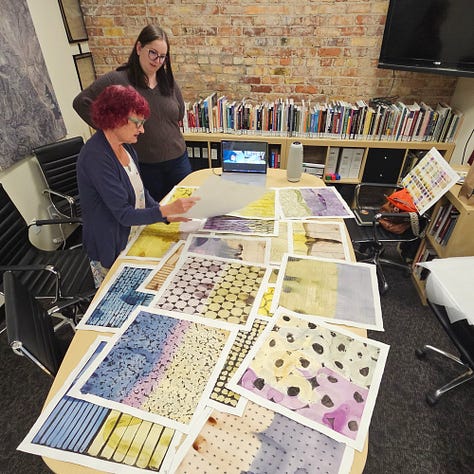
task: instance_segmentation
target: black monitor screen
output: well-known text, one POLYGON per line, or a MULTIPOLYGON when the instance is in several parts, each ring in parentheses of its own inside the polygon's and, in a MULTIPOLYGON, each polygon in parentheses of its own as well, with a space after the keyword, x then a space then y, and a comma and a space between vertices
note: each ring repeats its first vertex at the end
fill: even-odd
POLYGON ((379 66, 411 70, 424 69, 460 75, 469 75, 474 73, 474 0, 391 0, 389 7, 379 61, 379 66))
POLYGON ((240 141, 221 141, 222 165, 223 172, 265 173, 267 168, 267 155, 268 145, 264 142, 240 141))

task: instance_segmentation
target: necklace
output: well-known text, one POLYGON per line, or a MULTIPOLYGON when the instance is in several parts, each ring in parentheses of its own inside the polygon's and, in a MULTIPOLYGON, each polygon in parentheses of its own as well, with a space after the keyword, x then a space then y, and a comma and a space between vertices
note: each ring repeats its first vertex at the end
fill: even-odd
POLYGON ((119 161, 130 173, 132 170, 131 163, 131 159, 126 151, 123 147, 123 145, 119 145, 117 156, 119 160, 119 161))

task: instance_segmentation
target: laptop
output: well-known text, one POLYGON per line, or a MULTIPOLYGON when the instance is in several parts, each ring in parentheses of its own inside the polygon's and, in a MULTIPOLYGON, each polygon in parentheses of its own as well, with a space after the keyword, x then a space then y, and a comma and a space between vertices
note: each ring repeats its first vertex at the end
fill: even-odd
POLYGON ((268 160, 268 146, 267 142, 247 141, 221 140, 221 147, 222 178, 244 184, 252 184, 265 186, 268 160))

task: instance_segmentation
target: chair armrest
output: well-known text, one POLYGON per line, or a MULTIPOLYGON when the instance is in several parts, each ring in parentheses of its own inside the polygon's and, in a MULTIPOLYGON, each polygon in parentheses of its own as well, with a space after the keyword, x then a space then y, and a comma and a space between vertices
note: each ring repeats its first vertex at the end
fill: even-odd
POLYGON ((35 220, 28 224, 28 228, 32 227, 33 226, 54 225, 65 224, 82 224, 82 218, 76 217, 63 217, 65 218, 43 219, 35 220))
POLYGON ((55 305, 50 307, 47 311, 50 316, 56 313, 60 313, 66 308, 77 305, 78 303, 83 302, 89 304, 96 293, 98 289, 93 289, 82 294, 75 296, 71 296, 65 297, 56 302, 55 301, 55 305))
MULTIPOLYGON (((382 218, 389 218, 393 217, 398 218, 405 218, 408 220, 410 220, 413 213, 409 212, 398 212, 394 213, 378 213, 374 215, 374 221, 378 221, 382 218)), ((430 221, 430 216, 423 214, 424 215, 417 214, 419 222, 420 221, 425 227, 430 221)))
POLYGON ((397 212, 395 213, 378 213, 374 215, 374 222, 378 222, 380 219, 385 218, 400 218, 409 220, 412 213, 408 212, 397 212))
POLYGON ((70 205, 75 205, 75 200, 72 196, 60 193, 56 191, 54 191, 50 189, 44 189, 43 192, 63 199, 69 202, 70 205))
MULTIPOLYGON (((398 185, 394 184, 374 183, 363 182, 356 185, 354 192, 354 205, 356 209, 361 210, 365 208, 360 204, 362 193, 368 189, 386 189, 387 193, 383 194, 386 196, 389 195, 398 190, 402 189, 402 187, 398 185)), ((373 203, 375 204, 369 208, 373 209, 377 209, 381 207, 381 203, 373 203)))
POLYGON ((357 187, 373 187, 386 188, 390 188, 394 190, 394 191, 402 189, 403 187, 399 185, 395 184, 379 183, 364 182, 358 184, 357 187))
MULTIPOLYGON (((59 193, 48 188, 43 190, 43 193, 48 194, 51 196, 55 196, 66 201, 69 205, 70 212, 70 216, 69 217, 73 218, 77 216, 77 209, 76 200, 72 196, 60 193, 59 193)), ((51 201, 54 206, 54 202, 52 199, 51 201)))
MULTIPOLYGON (((32 265, 0 265, 0 272, 13 271, 11 272, 22 271, 46 271, 50 273, 54 276, 56 285, 55 286, 55 294, 52 303, 56 303, 61 296, 61 286, 60 288, 61 276, 59 271, 54 265, 48 264, 36 264, 32 265)), ((49 296, 36 295, 36 298, 44 299, 53 297, 49 296)))

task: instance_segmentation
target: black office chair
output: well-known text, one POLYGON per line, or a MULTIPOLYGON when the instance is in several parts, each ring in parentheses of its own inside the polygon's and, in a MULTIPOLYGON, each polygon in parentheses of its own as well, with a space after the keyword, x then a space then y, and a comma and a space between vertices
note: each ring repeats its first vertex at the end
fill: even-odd
MULTIPOLYGON (((61 313, 66 317, 65 321, 73 326, 76 319, 91 300, 96 290, 88 258, 82 248, 64 249, 50 251, 40 250, 30 242, 28 232, 29 227, 0 183, 0 293, 3 293, 2 277, 3 273, 8 270, 15 271, 21 282, 35 298, 39 299, 46 310, 58 306, 63 306, 64 302, 80 300, 77 304, 68 306, 67 312, 61 313)), ((47 225, 58 222, 55 218, 50 220, 36 221, 29 225, 47 225)), ((62 219, 61 222, 68 223, 71 219, 62 219)))
POLYGON ((426 400, 429 405, 435 405, 443 394, 469 381, 474 379, 474 326, 470 325, 466 319, 461 320, 451 323, 446 310, 444 306, 438 305, 428 301, 428 304, 455 346, 459 353, 459 357, 430 345, 425 345, 420 349, 416 349, 415 354, 420 359, 424 359, 429 351, 443 356, 455 362, 460 365, 466 370, 446 384, 441 387, 428 392, 426 395, 426 400))
POLYGON ((428 223, 428 217, 417 215, 418 232, 413 232, 411 225, 403 234, 396 234, 387 230, 378 223, 381 218, 394 217, 406 221, 411 224, 413 217, 408 213, 381 213, 380 209, 391 193, 402 188, 396 185, 373 183, 361 183, 355 187, 354 200, 352 209, 356 218, 344 220, 358 260, 376 265, 379 285, 379 290, 382 295, 387 291, 389 286, 383 271, 382 265, 389 265, 403 270, 408 276, 411 272, 411 266, 409 262, 397 259, 392 259, 383 257, 387 244, 404 245, 411 243, 416 246, 428 223))
POLYGON ((3 283, 5 295, 5 308, 8 342, 13 351, 18 355, 26 357, 34 363, 50 376, 55 377, 67 349, 68 341, 60 339, 55 334, 49 312, 44 309, 20 281, 13 272, 8 271, 3 274, 3 283))
POLYGON ((72 217, 81 217, 81 212, 76 172, 76 165, 78 156, 84 144, 83 138, 79 136, 38 147, 33 151, 39 163, 48 187, 43 192, 49 196, 57 214, 61 216, 72 217))

